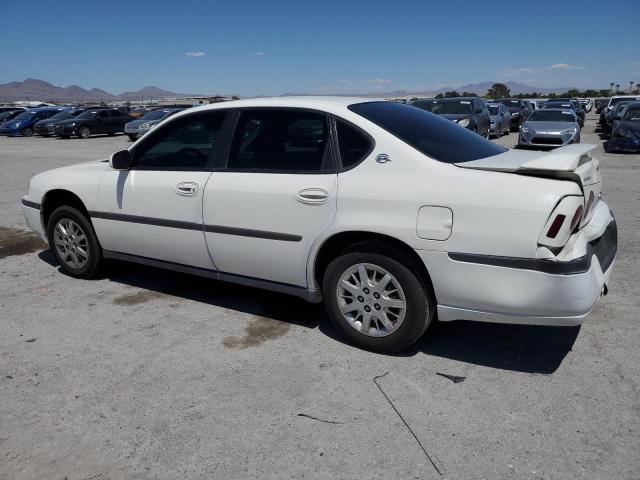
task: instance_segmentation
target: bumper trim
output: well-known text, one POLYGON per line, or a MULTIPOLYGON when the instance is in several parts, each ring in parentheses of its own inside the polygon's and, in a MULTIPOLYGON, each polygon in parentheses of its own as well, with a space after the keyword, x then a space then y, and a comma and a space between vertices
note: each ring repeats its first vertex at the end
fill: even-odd
POLYGON ((615 258, 617 250, 617 223, 612 219, 602 236, 592 241, 587 244, 587 253, 582 257, 568 261, 556 261, 544 259, 537 259, 525 258, 449 252, 448 257, 452 260, 462 262, 518 269, 530 270, 557 275, 569 275, 585 273, 590 269, 593 255, 597 257, 603 271, 607 270, 615 258))

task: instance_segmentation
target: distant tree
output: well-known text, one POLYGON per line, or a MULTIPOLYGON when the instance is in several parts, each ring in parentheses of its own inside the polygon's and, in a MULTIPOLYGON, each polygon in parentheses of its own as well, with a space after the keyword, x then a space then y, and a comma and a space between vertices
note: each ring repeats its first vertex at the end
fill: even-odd
POLYGON ((596 97, 600 96, 600 95, 599 91, 592 89, 588 89, 584 91, 581 96, 584 97, 588 98, 592 97, 596 97))
POLYGON ((477 97, 478 95, 472 92, 468 92, 464 91, 461 95, 463 97, 477 97))
POLYGON ((614 82, 610 82, 610 92, 614 91, 613 90, 614 84, 614 82))
POLYGON ((436 99, 440 99, 444 98, 444 95, 442 93, 438 93, 435 97, 436 99))
POLYGON ((505 84, 499 83, 494 83, 488 91, 486 96, 489 98, 506 98, 510 96, 510 90, 505 84))
POLYGON ((413 97, 409 100, 412 102, 414 102, 418 100, 420 98, 416 97, 413 97))
POLYGON ((606 96, 610 95, 611 91, 610 89, 600 89, 597 96, 604 97, 608 97, 606 96))
POLYGON ((460 94, 456 91, 448 91, 444 93, 445 98, 460 97, 460 94))

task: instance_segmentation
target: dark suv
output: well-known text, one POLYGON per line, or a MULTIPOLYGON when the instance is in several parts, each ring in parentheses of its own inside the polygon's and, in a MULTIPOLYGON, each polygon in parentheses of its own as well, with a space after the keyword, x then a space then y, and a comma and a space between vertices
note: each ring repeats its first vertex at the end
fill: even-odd
POLYGON ((58 122, 54 126, 54 134, 59 137, 68 138, 72 136, 76 136, 80 138, 88 138, 94 134, 105 134, 112 135, 116 133, 124 133, 124 124, 131 120, 127 113, 117 109, 107 108, 102 109, 88 109, 76 117, 58 122))
POLYGON ((528 103, 524 100, 520 99, 505 98, 503 99, 496 100, 497 103, 501 103, 505 105, 511 114, 511 131, 518 131, 520 127, 526 120, 532 111, 528 103))
POLYGON ((443 117, 452 121, 463 127, 473 131, 484 137, 489 138, 490 132, 490 115, 485 102, 481 99, 476 97, 457 97, 453 98, 418 100, 412 103, 413 106, 430 112, 443 117))

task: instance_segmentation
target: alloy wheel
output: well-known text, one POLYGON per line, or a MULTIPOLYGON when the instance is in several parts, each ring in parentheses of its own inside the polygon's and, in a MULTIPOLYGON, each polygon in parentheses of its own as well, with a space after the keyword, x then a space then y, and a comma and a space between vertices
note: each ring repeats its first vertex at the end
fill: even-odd
POLYGON ((90 131, 88 127, 81 127, 78 132, 80 137, 84 139, 89 138, 90 134, 90 131))
POLYGON ((407 306, 404 292, 398 280, 389 272, 380 266, 368 263, 361 263, 349 267, 341 276, 338 282, 336 290, 338 305, 344 320, 357 331, 365 335, 373 337, 383 337, 389 335, 397 330, 405 318, 407 306))
POLYGON ((86 264, 89 258, 90 253, 88 240, 86 235, 82 228, 74 221, 68 218, 61 218, 56 224, 54 228, 54 236, 53 240, 58 256, 69 268, 77 270, 83 268, 86 264))

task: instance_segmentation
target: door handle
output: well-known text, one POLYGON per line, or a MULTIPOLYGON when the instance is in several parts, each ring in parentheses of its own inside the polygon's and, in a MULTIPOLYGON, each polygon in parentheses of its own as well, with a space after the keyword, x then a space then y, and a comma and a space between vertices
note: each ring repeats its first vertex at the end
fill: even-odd
POLYGON ((297 194, 297 200, 302 203, 309 204, 320 204, 325 202, 329 197, 329 192, 324 189, 311 187, 313 188, 307 188, 300 190, 297 194))
POLYGON ((192 196, 198 193, 199 189, 199 185, 194 182, 182 182, 177 184, 174 191, 180 195, 187 196, 192 196))

